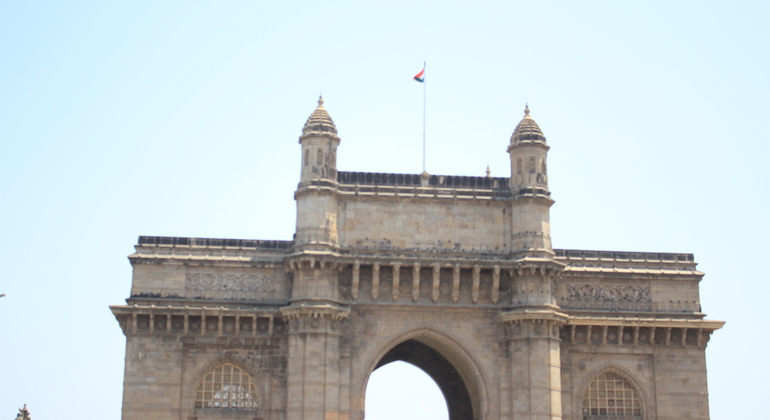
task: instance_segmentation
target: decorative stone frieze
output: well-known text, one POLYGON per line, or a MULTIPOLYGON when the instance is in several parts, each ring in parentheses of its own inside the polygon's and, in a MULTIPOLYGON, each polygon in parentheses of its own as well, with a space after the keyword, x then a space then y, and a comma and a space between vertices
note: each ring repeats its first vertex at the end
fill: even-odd
POLYGON ((273 292, 277 290, 276 276, 256 275, 216 274, 188 273, 185 278, 185 288, 189 290, 200 291, 240 291, 263 292, 273 292))
POLYGON ((580 285, 567 285, 567 300, 598 302, 651 302, 650 287, 634 286, 612 286, 585 284, 580 285))

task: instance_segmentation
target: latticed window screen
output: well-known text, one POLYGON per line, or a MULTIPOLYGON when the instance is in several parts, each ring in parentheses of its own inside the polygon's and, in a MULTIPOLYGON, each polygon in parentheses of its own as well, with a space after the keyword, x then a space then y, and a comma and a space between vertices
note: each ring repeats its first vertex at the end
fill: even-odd
POLYGON ((204 376, 197 388, 195 398, 195 408, 233 409, 244 410, 254 410, 258 408, 258 395, 252 378, 244 371, 231 363, 226 363, 218 366, 204 376))
POLYGON ((641 401, 637 392, 629 381, 618 375, 613 373, 605 373, 594 379, 590 384, 584 395, 582 405, 582 412, 584 416, 641 416, 642 412, 641 401))

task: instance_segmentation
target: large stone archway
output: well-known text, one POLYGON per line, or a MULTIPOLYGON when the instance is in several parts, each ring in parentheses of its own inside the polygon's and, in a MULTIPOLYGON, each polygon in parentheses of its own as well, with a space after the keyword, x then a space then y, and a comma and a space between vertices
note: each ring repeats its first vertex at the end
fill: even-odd
POLYGON ((447 404, 449 420, 480 419, 485 417, 488 395, 483 370, 474 356, 474 351, 470 351, 456 338, 430 328, 419 328, 411 331, 398 333, 393 336, 384 331, 380 338, 384 340, 377 353, 369 355, 369 362, 364 362, 364 370, 359 389, 361 399, 364 399, 369 380, 372 373, 381 367, 397 361, 406 362, 422 370, 436 383, 442 393, 447 404))
POLYGON ((441 391, 447 404, 449 420, 458 420, 476 418, 473 414, 473 405, 466 385, 456 369, 443 355, 428 345, 414 339, 410 339, 392 348, 378 363, 375 370, 392 362, 402 361, 418 367, 434 380, 441 391))

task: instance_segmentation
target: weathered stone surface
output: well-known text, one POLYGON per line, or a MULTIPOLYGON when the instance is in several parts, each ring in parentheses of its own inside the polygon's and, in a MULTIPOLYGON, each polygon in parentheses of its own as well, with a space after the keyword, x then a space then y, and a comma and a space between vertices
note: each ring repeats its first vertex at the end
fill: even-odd
POLYGON ((301 180, 296 192, 297 222, 294 241, 270 241, 193 238, 141 237, 130 260, 135 270, 128 304, 111 307, 127 339, 122 419, 169 419, 363 420, 366 384, 374 369, 400 359, 422 368, 435 380, 448 401, 450 419, 708 419, 705 348, 712 332, 724 323, 703 319, 697 287, 702 277, 691 254, 641 253, 551 249, 546 138, 527 111, 510 140, 511 178, 337 172, 335 151, 340 143, 335 124, 320 102, 299 137, 303 155, 301 180))

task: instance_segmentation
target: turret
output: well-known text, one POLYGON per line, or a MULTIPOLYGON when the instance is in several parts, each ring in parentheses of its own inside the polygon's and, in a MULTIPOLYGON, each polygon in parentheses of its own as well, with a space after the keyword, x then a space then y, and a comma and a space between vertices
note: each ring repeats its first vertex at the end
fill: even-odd
POLYGON ((512 228, 511 249, 513 253, 534 256, 553 255, 550 234, 550 224, 549 209, 554 202, 549 195, 547 170, 547 154, 549 147, 540 128, 531 116, 527 105, 524 111, 525 115, 512 134, 507 150, 510 155, 511 163, 510 187, 514 198, 512 205, 512 228))
POLYGON ((295 238, 295 246, 301 249, 327 249, 336 247, 338 242, 337 223, 337 203, 336 192, 337 186, 336 151, 340 142, 335 125, 323 105, 324 101, 319 97, 318 106, 305 123, 299 140, 302 156, 301 177, 295 196, 297 204, 297 220, 295 238))
POLYGON ((300 183, 306 183, 314 179, 323 179, 336 181, 336 150, 340 142, 335 125, 323 105, 323 99, 319 96, 318 106, 305 123, 299 141, 302 146, 302 166, 300 183))

